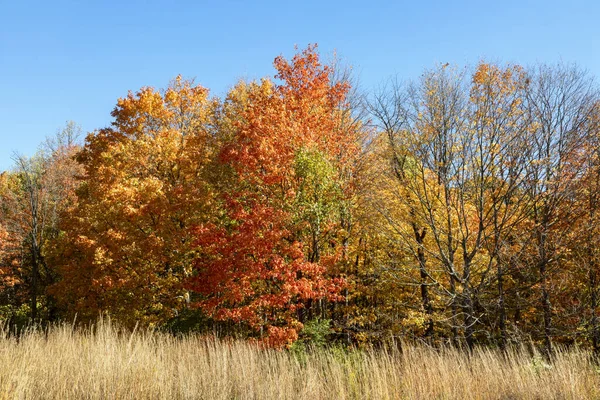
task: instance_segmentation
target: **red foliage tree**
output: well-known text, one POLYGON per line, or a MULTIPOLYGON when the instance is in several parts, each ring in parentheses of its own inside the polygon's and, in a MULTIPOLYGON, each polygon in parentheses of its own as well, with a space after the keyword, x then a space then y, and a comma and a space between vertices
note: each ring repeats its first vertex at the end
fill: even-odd
POLYGON ((325 264, 317 260, 308 261, 300 223, 294 217, 294 204, 302 179, 295 171, 294 163, 300 151, 318 153, 340 171, 357 152, 356 140, 351 131, 342 123, 349 85, 344 82, 333 83, 331 67, 320 63, 315 45, 294 56, 290 62, 279 56, 274 63, 279 85, 267 80, 249 86, 245 102, 235 123, 233 139, 221 149, 220 161, 231 168, 234 179, 233 189, 222 196, 223 217, 216 223, 197 227, 197 240, 201 253, 195 262, 196 274, 189 284, 190 289, 200 294, 202 299, 197 305, 218 320, 243 322, 260 334, 262 342, 275 348, 294 342, 302 326, 297 311, 309 300, 327 298, 335 300, 343 283, 343 279, 327 277, 325 264))

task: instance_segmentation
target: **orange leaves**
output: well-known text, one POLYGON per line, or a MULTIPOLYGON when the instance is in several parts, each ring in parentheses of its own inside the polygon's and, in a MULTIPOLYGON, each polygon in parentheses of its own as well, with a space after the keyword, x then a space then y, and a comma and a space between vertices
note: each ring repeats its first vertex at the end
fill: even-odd
POLYGON ((321 65, 314 46, 298 54, 289 62, 281 57, 276 58, 275 63, 278 73, 275 77, 281 80, 283 84, 273 86, 268 80, 263 80, 260 85, 256 84, 244 87, 247 91, 246 107, 242 108, 240 119, 237 123, 236 142, 225 147, 222 152, 222 159, 233 164, 237 171, 248 179, 260 178, 267 184, 283 183, 289 177, 295 153, 300 148, 313 148, 326 154, 334 160, 339 160, 342 154, 351 153, 356 145, 354 137, 341 128, 341 109, 346 106, 345 97, 350 87, 344 82, 331 84, 331 67, 321 65))
POLYGON ((19 246, 7 231, 0 220, 0 288, 11 287, 20 281, 17 274, 18 266, 18 251, 19 246))
POLYGON ((298 339, 298 330, 302 327, 301 323, 293 327, 284 327, 268 326, 268 333, 262 343, 269 347, 279 348, 290 345, 298 339))
POLYGON ((108 312, 123 323, 133 325, 137 322, 151 324, 166 321, 181 304, 181 281, 188 272, 191 247, 188 228, 206 218, 203 211, 211 195, 205 170, 213 151, 208 125, 215 108, 206 89, 177 77, 163 93, 150 88, 144 88, 119 100, 112 114, 115 119, 111 127, 88 136, 85 147, 78 157, 87 172, 78 195, 78 203, 69 213, 63 228, 68 234, 58 244, 56 258, 63 280, 52 290, 56 292, 68 290, 68 294, 61 297, 61 303, 83 318, 95 318, 99 310, 108 312))
POLYGON ((351 154, 356 147, 355 131, 342 129, 341 112, 349 86, 345 83, 331 84, 331 67, 321 65, 315 47, 310 47, 289 61, 279 57, 274 61, 280 85, 267 80, 256 83, 238 85, 229 96, 224 108, 232 122, 229 127, 231 134, 220 153, 220 161, 234 173, 231 186, 222 194, 223 218, 216 223, 200 225, 195 232, 200 253, 195 265, 197 274, 189 283, 189 288, 202 296, 197 305, 219 320, 243 321, 258 332, 266 330, 265 343, 280 347, 295 340, 300 325, 297 312, 313 299, 336 299, 344 280, 328 277, 326 268, 316 258, 309 263, 306 253, 308 246, 302 222, 293 217, 298 212, 297 197, 303 179, 299 179, 296 163, 299 152, 306 149, 324 156, 324 165, 331 165, 332 172, 326 179, 334 179, 346 162, 341 154, 351 154))
POLYGON ((191 301, 217 320, 241 322, 272 345, 280 346, 297 337, 301 309, 315 299, 336 300, 344 281, 329 275, 343 253, 336 237, 343 197, 351 192, 345 178, 358 151, 356 130, 344 128, 348 83, 332 83, 332 67, 322 65, 313 46, 288 61, 279 57, 275 61, 277 83, 268 79, 236 85, 223 103, 209 99, 207 89, 177 77, 164 92, 146 87, 117 101, 112 126, 89 135, 78 159, 86 170, 74 206, 69 211, 62 227, 66 234, 57 240, 54 260, 63 278, 51 291, 60 295, 61 305, 82 318, 96 318, 98 311, 107 312, 126 325, 163 323, 181 309, 187 288, 194 291, 191 301), (298 158, 307 153, 305 166, 300 168, 298 158), (304 214, 314 217, 308 224, 301 221, 304 214))

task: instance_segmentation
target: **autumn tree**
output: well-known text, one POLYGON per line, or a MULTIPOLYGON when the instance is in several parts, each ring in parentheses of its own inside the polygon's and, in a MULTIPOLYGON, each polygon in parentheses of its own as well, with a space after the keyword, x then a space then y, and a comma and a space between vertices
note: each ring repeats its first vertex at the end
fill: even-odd
POLYGON ((6 238, 0 242, 4 271, 11 286, 18 284, 27 288, 29 292, 31 319, 37 320, 39 297, 43 296, 46 302, 47 317, 52 317, 54 307, 45 291, 46 287, 54 282, 56 277, 54 267, 47 259, 51 246, 50 242, 59 235, 60 214, 72 200, 75 184, 75 176, 79 173, 79 168, 73 157, 78 148, 78 140, 82 130, 73 122, 69 122, 64 129, 45 141, 36 155, 29 157, 14 155, 15 166, 14 170, 3 174, 0 192, 0 216, 1 234, 6 238))
POLYGON ((530 156, 526 161, 528 178, 523 187, 532 201, 531 216, 533 225, 531 242, 532 248, 530 263, 535 266, 540 297, 538 302, 543 330, 542 338, 547 355, 551 352, 552 337, 557 334, 552 321, 553 315, 551 295, 553 286, 557 281, 552 278, 562 275, 560 267, 567 255, 568 232, 573 227, 569 222, 577 218, 572 215, 576 178, 579 174, 585 158, 581 150, 587 135, 586 127, 592 114, 595 96, 592 82, 585 74, 575 67, 562 65, 554 66, 541 65, 529 73, 530 84, 527 93, 527 108, 535 127, 530 144, 531 148, 530 156))
POLYGON ((575 240, 572 246, 573 254, 579 267, 575 270, 583 274, 578 275, 584 284, 580 286, 584 288, 583 292, 585 297, 581 302, 583 319, 583 327, 591 344, 596 356, 600 355, 600 328, 598 318, 600 280, 598 275, 600 262, 600 245, 598 241, 600 237, 600 197, 600 103, 596 100, 594 107, 586 126, 585 152, 582 171, 577 184, 577 200, 576 205, 579 218, 572 232, 575 240))
MULTIPOLYGON (((402 87, 395 83, 375 96, 370 107, 387 142, 388 171, 393 179, 387 178, 387 189, 377 195, 374 203, 397 238, 396 242, 404 249, 400 254, 410 255, 414 260, 419 277, 404 276, 405 286, 419 284, 422 310, 427 316, 424 337, 432 336, 434 319, 431 288, 438 292, 435 297, 446 298, 451 310, 449 318, 453 341, 457 342, 459 329, 464 332, 466 344, 473 348, 477 329, 483 328, 484 319, 493 312, 485 302, 482 294, 487 292, 492 281, 491 268, 495 266, 498 272, 496 276, 500 299, 502 295, 503 262, 499 261, 499 250, 518 221, 522 220, 525 210, 519 188, 523 178, 523 164, 529 123, 523 105, 524 90, 526 82, 523 70, 516 65, 504 68, 482 62, 474 72, 469 85, 464 74, 449 69, 445 65, 425 74, 419 82, 402 87)), ((501 317, 501 344, 506 334, 501 317)))
POLYGON ((235 179, 231 189, 221 195, 223 214, 219 223, 199 225, 196 238, 202 254, 196 260, 196 275, 189 286, 203 297, 197 305, 216 319, 244 323, 269 345, 282 346, 295 340, 302 325, 304 311, 314 299, 336 299, 343 281, 326 275, 341 255, 339 213, 343 213, 343 200, 349 196, 351 188, 345 184, 343 172, 350 167, 357 151, 355 129, 347 129, 342 120, 348 86, 345 82, 332 83, 330 66, 321 64, 315 47, 309 47, 289 61, 279 56, 275 61, 278 83, 265 79, 248 87, 245 106, 238 107, 239 117, 234 121, 233 139, 221 151, 219 160, 230 168, 235 179))
POLYGON ((94 319, 101 313, 107 313, 125 325, 161 323, 175 315, 186 303, 187 295, 182 286, 182 279, 191 272, 192 251, 190 228, 206 218, 211 195, 206 169, 214 152, 211 125, 215 107, 205 88, 178 76, 164 92, 147 87, 120 99, 112 113, 114 120, 110 127, 89 134, 84 147, 77 157, 84 169, 75 205, 66 212, 62 228, 66 233, 56 241, 53 258, 62 279, 52 288, 67 316, 77 314, 80 319, 94 319))
POLYGON ((473 183, 477 188, 475 199, 482 247, 476 250, 487 253, 487 265, 486 270, 495 269, 495 274, 483 277, 482 284, 490 284, 489 291, 495 284, 497 292, 485 301, 482 296, 480 303, 484 307, 488 318, 493 315, 490 325, 496 325, 497 320, 498 342, 501 349, 505 347, 508 335, 506 303, 506 273, 513 270, 512 260, 516 234, 528 214, 530 203, 522 186, 526 178, 526 163, 529 152, 529 142, 532 132, 532 121, 525 107, 525 96, 528 84, 524 69, 519 66, 508 66, 504 68, 491 64, 481 63, 473 75, 470 93, 470 101, 472 105, 471 120, 476 150, 472 155, 474 161, 471 167, 474 171, 473 183))

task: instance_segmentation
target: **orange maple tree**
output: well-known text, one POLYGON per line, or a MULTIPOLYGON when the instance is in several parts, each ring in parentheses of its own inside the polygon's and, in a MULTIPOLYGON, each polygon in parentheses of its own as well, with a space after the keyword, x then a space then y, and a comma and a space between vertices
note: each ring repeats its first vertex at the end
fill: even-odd
POLYGON ((96 318, 99 313, 108 313, 125 325, 161 323, 172 317, 184 303, 185 294, 180 281, 190 270, 190 248, 189 227, 202 220, 210 192, 202 177, 211 152, 209 124, 214 104, 208 97, 208 90, 178 77, 165 92, 144 88, 119 100, 112 114, 115 119, 111 127, 89 135, 78 157, 85 171, 77 196, 76 205, 67 211, 62 228, 66 233, 57 241, 53 257, 62 278, 53 289, 64 308, 81 319, 96 318))
POLYGON ((327 262, 317 259, 307 260, 307 242, 302 234, 302 222, 295 221, 294 213, 300 187, 304 179, 295 168, 295 162, 302 151, 317 154, 339 172, 358 152, 354 131, 345 129, 342 119, 349 85, 344 82, 332 82, 332 67, 320 63, 316 46, 311 46, 288 61, 281 57, 275 59, 278 83, 267 80, 249 86, 244 107, 238 107, 240 115, 236 120, 231 140, 222 147, 220 162, 230 167, 235 178, 232 189, 222 194, 223 217, 217 223, 199 225, 196 231, 200 254, 195 263, 196 275, 188 282, 191 289, 203 297, 196 305, 218 320, 243 322, 258 333, 263 343, 277 348, 295 341, 302 326, 299 310, 310 300, 325 298, 335 300, 343 286, 343 278, 327 276, 327 262))

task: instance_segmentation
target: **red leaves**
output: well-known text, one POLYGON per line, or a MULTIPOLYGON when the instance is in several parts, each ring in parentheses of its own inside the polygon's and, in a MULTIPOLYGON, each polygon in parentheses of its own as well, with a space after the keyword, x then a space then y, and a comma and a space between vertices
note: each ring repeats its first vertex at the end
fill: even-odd
POLYGON ((322 263, 307 261, 300 225, 293 217, 295 195, 299 183, 294 174, 294 160, 299 149, 309 148, 319 151, 332 161, 339 161, 341 153, 354 148, 354 138, 347 132, 340 129, 340 106, 344 104, 348 87, 346 83, 331 84, 331 68, 320 64, 316 47, 310 47, 289 62, 279 56, 274 62, 282 83, 273 87, 268 81, 250 87, 235 126, 235 138, 221 150, 220 161, 235 170, 234 187, 222 196, 225 218, 214 224, 201 225, 196 230, 197 245, 201 253, 194 264, 197 274, 189 283, 189 288, 204 297, 197 305, 219 320, 243 321, 258 332, 266 328, 265 343, 272 346, 282 346, 296 339, 301 325, 295 312, 309 300, 326 298, 334 300, 342 286, 343 280, 328 278, 326 269, 322 263))
POLYGON ((164 93, 147 87, 120 100, 112 113, 114 120, 111 127, 91 134, 78 158, 86 173, 74 207, 69 211, 62 228, 67 233, 56 242, 55 260, 63 280, 53 288, 53 293, 65 292, 59 302, 81 318, 96 318, 98 311, 107 312, 126 325, 162 323, 184 305, 184 285, 196 293, 196 305, 216 319, 244 323, 271 345, 280 346, 294 340, 302 326, 298 311, 317 298, 335 300, 343 282, 328 275, 340 251, 331 247, 319 257, 307 257, 308 247, 328 243, 324 237, 307 239, 316 224, 302 223, 300 213, 316 207, 315 215, 329 212, 327 220, 315 228, 333 237, 334 206, 327 208, 322 203, 337 201, 340 171, 346 168, 344 156, 356 149, 354 134, 342 128, 348 84, 332 82, 332 68, 321 65, 315 47, 310 47, 289 61, 279 57, 274 61, 280 85, 266 79, 259 82, 238 85, 221 105, 208 98, 208 90, 177 78, 164 93), (306 199, 314 197, 296 172, 298 153, 305 150, 319 155, 315 169, 326 165, 328 173, 308 174, 319 201, 315 206, 306 199), (320 178, 329 180, 322 190, 320 178))
POLYGON ((207 297, 199 306, 212 313, 219 319, 242 320, 257 328, 261 325, 255 317, 250 318, 248 313, 264 310, 280 309, 277 314, 286 314, 285 309, 295 310, 297 304, 304 300, 328 296, 326 290, 331 289, 323 276, 324 269, 318 265, 305 261, 300 243, 291 240, 285 225, 287 216, 282 212, 261 204, 254 204, 251 213, 240 210, 242 204, 231 202, 238 206, 231 210, 231 214, 240 217, 238 225, 228 231, 224 228, 215 226, 204 226, 196 228, 197 244, 202 254, 196 261, 197 276, 189 283, 189 288, 207 297))

